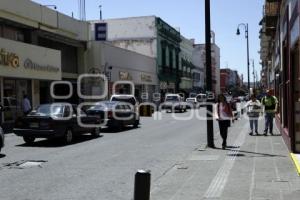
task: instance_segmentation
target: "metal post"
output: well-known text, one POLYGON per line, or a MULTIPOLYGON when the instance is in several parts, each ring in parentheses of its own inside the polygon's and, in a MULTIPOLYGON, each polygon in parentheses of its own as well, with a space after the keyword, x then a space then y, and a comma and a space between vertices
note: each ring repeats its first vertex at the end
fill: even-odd
POLYGON ((149 170, 138 170, 136 174, 135 175, 134 192, 134 200, 150 200, 150 188, 151 178, 151 174, 149 170))
POLYGON ((102 20, 102 5, 99 5, 100 13, 100 20, 102 20))
MULTIPOLYGON (((205 0, 205 29, 206 45, 205 43, 206 51, 206 86, 208 91, 212 91, 212 76, 211 57, 211 36, 210 7, 210 0, 205 0)), ((212 114, 213 110, 213 106, 209 103, 207 106, 207 143, 208 147, 214 148, 215 147, 214 142, 214 134, 212 114)))
POLYGON ((248 27, 248 22, 246 25, 245 33, 247 41, 247 61, 248 77, 248 90, 250 96, 250 69, 249 54, 249 34, 248 36, 249 32, 248 27))
POLYGON ((256 89, 256 84, 255 75, 255 71, 254 60, 252 60, 253 76, 253 80, 254 88, 254 92, 256 89))

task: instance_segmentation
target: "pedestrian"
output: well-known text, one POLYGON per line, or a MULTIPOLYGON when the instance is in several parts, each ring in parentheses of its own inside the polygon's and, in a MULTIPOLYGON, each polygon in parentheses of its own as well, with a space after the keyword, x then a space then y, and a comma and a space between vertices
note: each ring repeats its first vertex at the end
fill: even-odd
POLYGON ((258 119, 260 115, 261 110, 261 106, 260 102, 256 99, 256 95, 254 94, 251 95, 251 100, 246 103, 245 107, 247 110, 247 114, 249 118, 250 126, 251 131, 250 131, 249 135, 253 135, 253 133, 254 129, 257 136, 258 134, 258 119))
POLYGON ((31 106, 30 101, 27 95, 25 93, 23 96, 22 106, 23 110, 23 113, 25 116, 30 113, 31 109, 31 106))
POLYGON ((276 97, 274 96, 273 95, 273 91, 272 89, 268 89, 267 92, 266 96, 262 98, 262 102, 261 102, 264 107, 265 119, 265 124, 264 135, 267 136, 268 129, 271 135, 273 135, 273 120, 275 116, 276 110, 277 112, 277 107, 278 101, 276 97))
POLYGON ((227 143, 228 127, 230 126, 231 120, 233 116, 232 114, 232 110, 230 104, 228 103, 224 94, 220 94, 219 96, 218 94, 218 100, 216 106, 216 117, 218 121, 219 125, 220 134, 223 140, 222 145, 222 149, 225 149, 227 145, 227 143))

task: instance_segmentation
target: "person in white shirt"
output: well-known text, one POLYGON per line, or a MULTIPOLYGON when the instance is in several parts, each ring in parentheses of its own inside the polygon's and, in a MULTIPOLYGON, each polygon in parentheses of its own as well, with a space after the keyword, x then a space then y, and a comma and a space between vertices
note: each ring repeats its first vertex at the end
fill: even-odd
POLYGON ((24 115, 30 114, 29 113, 31 110, 31 106, 30 101, 27 95, 25 94, 24 93, 22 104, 23 111, 24 115))
POLYGON ((259 101, 257 100, 255 95, 254 94, 251 96, 251 100, 247 102, 245 106, 247 110, 247 114, 249 118, 250 126, 251 131, 250 131, 249 135, 253 135, 254 128, 255 130, 256 135, 258 135, 258 119, 260 115, 261 111, 261 105, 259 101))

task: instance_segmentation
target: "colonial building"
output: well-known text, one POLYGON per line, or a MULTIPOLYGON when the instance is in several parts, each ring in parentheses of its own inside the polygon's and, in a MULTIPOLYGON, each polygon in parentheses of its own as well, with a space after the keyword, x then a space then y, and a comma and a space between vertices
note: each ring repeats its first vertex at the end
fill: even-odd
POLYGON ((300 152, 300 79, 299 46, 299 40, 300 26, 299 22, 300 4, 299 0, 265 0, 263 18, 260 23, 262 27, 260 32, 261 44, 261 60, 263 68, 262 72, 263 78, 262 84, 267 88, 275 88, 275 94, 279 100, 279 107, 276 119, 277 124, 288 147, 294 152, 300 152))
MULTIPOLYGON (((213 91, 216 95, 219 94, 220 94, 220 48, 213 42, 211 45, 212 67, 212 93, 213 91)), ((199 64, 195 64, 196 66, 200 66, 200 69, 205 69, 206 67, 206 61, 205 63, 206 55, 205 44, 195 44, 194 47, 195 48, 194 52, 198 57, 197 53, 198 54, 202 55, 200 56, 201 60, 198 60, 199 64)), ((206 90, 205 86, 204 89, 206 90)))
POLYGON ((94 37, 95 33, 95 27, 100 24, 107 27, 105 32, 106 36, 104 40, 112 44, 117 47, 123 48, 155 59, 155 66, 153 66, 156 70, 159 83, 156 86, 156 90, 164 94, 168 92, 179 92, 181 86, 181 89, 186 89, 192 85, 192 77, 191 72, 192 68, 191 59, 190 60, 186 57, 187 53, 181 54, 181 46, 187 47, 185 43, 181 44, 182 40, 180 32, 168 24, 160 18, 155 16, 147 16, 143 17, 137 17, 114 19, 110 19, 98 21, 91 21, 92 27, 91 37, 94 37))

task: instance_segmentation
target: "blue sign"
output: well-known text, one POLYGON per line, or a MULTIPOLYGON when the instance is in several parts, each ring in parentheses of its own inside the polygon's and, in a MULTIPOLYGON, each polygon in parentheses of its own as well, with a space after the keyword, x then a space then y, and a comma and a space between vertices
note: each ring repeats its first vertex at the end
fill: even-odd
POLYGON ((106 41, 107 37, 107 23, 95 23, 95 40, 98 41, 106 41))

